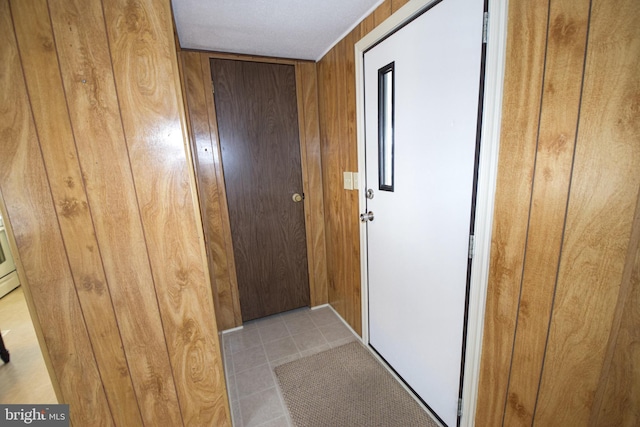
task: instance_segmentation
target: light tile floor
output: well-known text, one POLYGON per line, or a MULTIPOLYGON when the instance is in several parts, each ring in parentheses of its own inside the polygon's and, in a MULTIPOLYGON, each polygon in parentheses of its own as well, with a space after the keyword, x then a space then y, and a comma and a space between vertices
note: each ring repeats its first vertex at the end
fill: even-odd
POLYGON ((358 339, 330 307, 325 306, 317 309, 303 308, 244 323, 243 329, 222 334, 226 375, 234 427, 269 427, 292 426, 288 411, 281 394, 273 368, 291 361, 351 342, 358 339))
POLYGON ((10 354, 10 362, 5 364, 0 360, 0 404, 42 404, 57 403, 57 401, 42 354, 24 296, 22 285, 0 299, 0 327, 3 332, 5 345, 10 354))

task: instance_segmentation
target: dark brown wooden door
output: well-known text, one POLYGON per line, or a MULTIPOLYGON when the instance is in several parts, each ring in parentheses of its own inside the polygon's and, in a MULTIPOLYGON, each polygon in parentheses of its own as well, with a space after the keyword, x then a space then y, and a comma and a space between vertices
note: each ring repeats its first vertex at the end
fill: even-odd
POLYGON ((243 322, 249 320, 308 305, 309 295, 304 208, 303 202, 295 202, 292 197, 297 193, 302 195, 302 184, 295 72, 294 66, 218 59, 211 59, 211 67, 224 173, 243 322))

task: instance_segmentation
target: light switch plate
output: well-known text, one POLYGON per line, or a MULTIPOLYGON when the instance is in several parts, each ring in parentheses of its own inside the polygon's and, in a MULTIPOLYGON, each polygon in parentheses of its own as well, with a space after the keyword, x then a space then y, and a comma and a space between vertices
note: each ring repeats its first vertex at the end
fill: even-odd
POLYGON ((352 182, 352 189, 354 190, 358 190, 359 188, 359 175, 357 172, 353 172, 352 175, 353 175, 352 182))
POLYGON ((344 189, 348 190, 352 190, 353 188, 353 173, 351 172, 343 172, 344 185, 344 189))

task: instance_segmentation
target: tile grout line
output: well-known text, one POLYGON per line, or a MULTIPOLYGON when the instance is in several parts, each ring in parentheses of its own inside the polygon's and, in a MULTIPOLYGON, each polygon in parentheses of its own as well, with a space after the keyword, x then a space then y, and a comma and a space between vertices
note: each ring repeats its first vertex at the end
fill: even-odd
MULTIPOLYGON (((251 397, 255 397, 275 389, 282 414, 263 421, 255 427, 260 427, 283 417, 289 427, 293 426, 291 416, 281 391, 275 371, 276 366, 306 357, 302 354, 308 352, 307 356, 315 354, 322 348, 334 349, 334 344, 353 338, 358 339, 348 327, 349 336, 330 341, 322 328, 333 325, 341 325, 339 316, 329 308, 325 315, 312 315, 320 312, 307 309, 288 316, 277 314, 264 319, 269 319, 266 325, 260 324, 261 318, 248 329, 244 327, 223 335, 223 346, 229 338, 228 345, 224 347, 229 349, 228 366, 233 366, 233 373, 236 396, 235 405, 232 404, 231 411, 237 404, 237 413, 240 419, 241 425, 236 427, 246 426, 240 400, 251 397), (274 385, 241 397, 238 387, 235 359, 239 353, 259 347, 250 345, 246 349, 247 341, 241 338, 235 338, 242 342, 242 350, 233 352, 234 346, 230 340, 235 334, 251 333, 254 329, 257 333, 259 346, 263 353, 274 385), (270 356, 267 350, 267 344, 289 338, 297 351, 274 360, 269 360, 270 356), (324 342, 317 346, 312 347, 303 351, 294 337, 308 332, 318 333, 324 342), (284 325, 285 335, 265 341, 265 333, 261 332, 272 325, 276 325, 280 322, 284 325), (309 319, 311 328, 299 331, 297 334, 293 334, 289 324, 297 321, 295 316, 299 316, 299 319, 309 319), (286 360, 294 356, 294 360, 286 360)), ((258 368, 265 364, 261 363, 257 365, 251 365, 240 373, 248 370, 258 368)), ((224 369, 229 382, 230 369, 224 369)))
MULTIPOLYGON (((245 398, 252 397, 252 396, 265 393, 273 388, 278 396, 278 398, 283 415, 287 418, 288 410, 284 404, 277 382, 277 380, 266 350, 264 337, 260 330, 261 326, 256 324, 256 329, 262 350, 265 356, 267 366, 270 372, 271 378, 274 384, 273 386, 250 394, 242 397, 245 398)), ((241 409, 239 393, 238 395, 238 408, 241 413, 242 422, 244 427, 245 421, 241 409)), ((258 425, 258 427, 281 417, 282 415, 266 420, 258 425)), ((291 336, 290 332, 286 326, 286 322, 283 321, 280 315, 276 316, 281 319, 289 336, 291 336)), ((262 366, 261 364, 247 369, 247 370, 256 368, 262 366)), ((236 376, 236 383, 237 381, 237 374, 236 376)))
MULTIPOLYGON (((265 344, 266 344, 263 335, 260 331, 260 327, 258 325, 258 333, 265 356, 267 360, 267 364, 269 368, 272 379, 274 383, 274 387, 280 403, 280 407, 286 419, 287 418, 288 410, 282 398, 274 368, 269 360, 269 356, 266 349, 265 344)), ((291 334, 287 327, 286 323, 279 314, 279 317, 284 325, 290 338, 291 334)), ((259 425, 263 425, 276 419, 281 418, 278 416, 262 423, 259 425)), ((277 341, 277 339, 269 341, 271 342, 277 341)), ((263 394, 266 390, 261 391, 263 394)))

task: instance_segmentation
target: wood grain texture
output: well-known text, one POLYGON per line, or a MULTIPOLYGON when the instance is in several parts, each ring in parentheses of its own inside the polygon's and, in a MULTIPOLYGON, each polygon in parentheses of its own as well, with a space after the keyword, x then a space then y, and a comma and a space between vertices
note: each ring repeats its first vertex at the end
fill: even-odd
POLYGON ((104 4, 104 9, 115 80, 142 224, 176 390, 180 409, 170 413, 164 424, 179 425, 231 425, 210 284, 203 261, 194 206, 194 188, 189 172, 185 154, 184 115, 169 3, 158 0, 136 1, 114 0, 104 4))
MULTIPOLYGON (((77 146, 99 246, 95 252, 101 254, 128 360, 132 370, 131 377, 143 409, 144 423, 157 423, 165 415, 164 411, 177 409, 177 399, 171 377, 171 371, 152 279, 127 151, 111 67, 108 44, 101 3, 96 1, 85 2, 51 1, 52 21, 56 30, 59 54, 77 146), (142 306, 148 308, 141 313, 137 308, 142 306), (164 405, 167 400, 174 403, 164 405)), ((136 418, 123 411, 128 423, 135 423, 136 418)))
MULTIPOLYGON (((196 143, 196 136, 201 134, 203 129, 209 129, 200 122, 194 122, 192 115, 198 115, 198 110, 192 111, 194 103, 200 105, 204 97, 204 89, 202 89, 200 55, 194 54, 195 64, 177 45, 176 48, 178 59, 179 72, 187 122, 187 128, 190 145, 190 152, 196 179, 196 186, 200 209, 199 214, 203 230, 206 255, 211 286, 217 325, 224 329, 224 318, 219 303, 219 296, 217 290, 218 284, 216 278, 217 271, 214 267, 214 255, 207 241, 212 237, 208 234, 210 229, 208 215, 208 204, 206 188, 203 177, 199 176, 199 155, 196 143), (189 89, 199 98, 195 101, 190 99, 189 89), (188 83, 193 80, 193 76, 196 76, 195 85, 188 83)), ((174 38, 177 31, 174 19, 174 38)), ((224 275, 220 279, 224 281, 224 275)), ((206 113, 206 103, 204 112, 206 113)), ((221 334, 219 340, 221 344, 221 334)), ((207 121, 203 122, 208 125, 207 121)))
POLYGON ((357 191, 343 190, 343 171, 357 171, 357 153, 355 103, 355 70, 354 45, 360 38, 360 26, 356 28, 325 55, 318 65, 318 75, 323 171, 323 184, 325 199, 325 218, 329 291, 329 302, 357 333, 361 333, 360 262, 358 207, 357 191))
MULTIPOLYGON (((296 79, 299 116, 301 141, 305 136, 310 148, 308 152, 309 171, 305 162, 302 166, 303 176, 309 178, 308 182, 303 184, 307 198, 304 204, 312 207, 308 211, 311 220, 305 221, 308 245, 315 244, 315 250, 308 249, 308 260, 310 276, 310 295, 322 304, 327 301, 326 276, 326 254, 322 246, 324 242, 324 217, 321 172, 321 159, 317 141, 319 132, 317 114, 317 86, 315 77, 310 75, 316 71, 312 62, 275 58, 193 51, 181 51, 182 60, 193 72, 186 71, 187 103, 193 128, 200 130, 192 132, 192 142, 200 140, 205 144, 195 149, 194 156, 201 158, 195 164, 201 164, 200 169, 211 167, 215 174, 216 183, 209 177, 198 177, 201 197, 208 207, 208 211, 203 216, 214 231, 207 232, 207 242, 213 242, 217 248, 208 248, 210 254, 217 253, 216 258, 210 261, 218 279, 228 273, 230 297, 226 295, 227 291, 224 286, 215 285, 216 303, 220 305, 220 310, 216 310, 219 325, 224 329, 240 325, 242 321, 239 304, 235 263, 228 213, 226 190, 218 134, 217 116, 213 99, 210 66, 210 59, 225 59, 254 62, 292 65, 296 66, 296 79), (200 81, 195 81, 197 75, 195 57, 200 57, 202 75, 200 81), (202 99, 194 98, 204 95, 208 117, 208 123, 202 112, 202 99), (208 138, 201 132, 208 128, 210 134, 208 138), (206 197, 202 196, 203 186, 206 187, 206 197), (208 163, 212 155, 212 165, 208 163)), ((316 305, 312 299, 311 304, 316 305)))
POLYGON ((205 72, 201 58, 201 54, 196 52, 181 52, 186 90, 187 106, 192 127, 192 149, 194 156, 198 181, 198 187, 202 209, 202 215, 208 253, 210 258, 214 299, 216 303, 216 320, 220 329, 229 329, 240 325, 239 301, 237 301, 237 286, 232 279, 229 268, 230 264, 228 257, 234 255, 227 253, 225 234, 221 210, 220 193, 221 188, 218 184, 214 159, 214 149, 212 141, 212 130, 210 126, 206 90, 204 82, 207 77, 209 66, 205 72))
MULTIPOLYGON (((510 2, 500 150, 479 390, 475 423, 482 426, 505 425, 604 425, 637 425, 638 403, 637 369, 632 365, 638 356, 637 268, 631 227, 638 190, 638 85, 637 76, 639 52, 637 29, 638 6, 630 1, 620 0, 614 4, 593 0, 585 74, 581 69, 585 51, 587 2, 510 2), (581 109, 575 159, 572 169, 572 140, 576 132, 577 108, 581 109), (598 409, 590 408, 599 386, 598 409), (557 286, 554 306, 552 302, 558 264, 557 286), (548 325, 550 329, 549 344, 545 347, 548 325), (578 97, 584 75, 584 92, 578 97), (605 34, 615 27, 615 37, 605 34), (618 290, 628 287, 628 297, 618 290)), ((357 229, 351 227, 349 213, 353 206, 341 191, 342 172, 350 169, 349 158, 357 143, 350 136, 349 85, 353 84, 346 58, 354 54, 348 35, 320 60, 318 70, 329 290, 329 302, 351 325, 350 310, 359 310, 350 296, 359 291, 359 284, 351 280, 358 266, 348 242, 357 240, 357 229)), ((358 25, 363 36, 387 17, 387 1, 358 25)), ((391 1, 391 12, 401 6, 391 1)))
MULTIPOLYGON (((50 390, 52 389, 55 397, 49 401, 58 403, 63 401, 63 396, 51 359, 49 350, 44 335, 42 326, 37 315, 37 310, 30 289, 26 280, 26 274, 19 255, 18 249, 9 218, 4 198, 2 194, 2 190, 0 185, 0 214, 3 218, 10 249, 12 253, 17 273, 21 283, 21 292, 28 310, 28 317, 33 327, 41 356, 45 366, 48 377, 32 387, 39 396, 51 395, 50 390)), ((30 394, 32 383, 22 384, 20 389, 30 394)), ((40 377, 42 371, 38 369, 29 373, 34 377, 40 377)), ((12 390, 13 385, 9 385, 9 389, 12 390)), ((17 401, 25 401, 21 399, 17 401)))
POLYGON ((372 13, 362 20, 359 24, 360 33, 362 37, 366 36, 369 32, 375 28, 375 21, 374 14, 372 13))
POLYGON ((375 25, 376 26, 380 25, 385 20, 393 13, 393 8, 392 6, 393 0, 384 0, 384 2, 379 5, 373 12, 375 25))
POLYGON ((30 292, 37 330, 41 327, 46 353, 60 400, 71 405, 74 425, 231 425, 209 280, 207 275, 201 231, 196 220, 197 201, 185 151, 184 119, 171 24, 171 12, 168 3, 150 0, 134 2, 54 0, 29 2, 1 2, 3 74, 0 113, 4 119, 0 187, 15 234, 18 258, 22 261, 25 285, 30 292))
MULTIPOLYGON (((582 102, 574 167, 567 218, 567 222, 549 340, 540 389, 540 396, 534 422, 540 425, 587 425, 604 361, 609 337, 631 242, 630 238, 640 183, 640 127, 637 117, 640 95, 640 80, 638 75, 640 43, 637 21, 640 11, 637 1, 606 2, 595 0, 592 7, 582 102), (614 33, 609 32, 613 24, 617 28, 614 33)), ((632 353, 632 348, 620 348, 624 355, 632 353)))
POLYGON ((589 1, 551 1, 547 37, 546 64, 537 142, 537 149, 528 225, 528 236, 525 249, 526 257, 524 264, 517 318, 517 328, 511 363, 516 368, 511 371, 503 424, 511 426, 530 426, 532 422, 547 339, 552 302, 554 296, 572 166, 580 101, 589 9, 589 1))
MULTIPOLYGON (((346 87, 347 137, 349 141, 357 141, 356 106, 355 75, 355 65, 354 46, 361 38, 358 26, 347 37, 347 43, 345 47, 345 80, 350 83, 346 87)), ((344 222, 349 225, 355 238, 348 241, 347 253, 353 254, 346 259, 350 262, 347 267, 351 274, 350 283, 361 283, 360 258, 360 228, 358 191, 345 191, 350 209, 345 211, 346 215, 344 222)), ((355 325, 354 329, 357 333, 362 334, 362 312, 361 291, 358 287, 348 289, 348 302, 347 318, 355 325)), ((348 145, 348 170, 364 173, 364 171, 358 171, 358 153, 357 143, 348 145)))
POLYGON ((316 64, 301 61, 296 64, 296 80, 298 104, 298 112, 300 132, 301 157, 305 198, 305 220, 307 244, 310 296, 310 306, 316 306, 326 304, 328 299, 326 260, 326 249, 324 225, 324 201, 322 187, 322 170, 319 125, 316 64))
MULTIPOLYGON (((201 201, 202 197, 197 169, 197 165, 198 161, 194 146, 193 128, 189 112, 189 102, 187 98, 187 92, 182 53, 177 36, 177 31, 174 18, 174 36, 176 39, 176 50, 178 61, 178 69, 184 109, 185 123, 185 137, 189 142, 189 147, 187 150, 187 158, 190 164, 189 172, 195 185, 195 194, 197 197, 194 201, 196 208, 196 216, 201 221, 195 221, 202 233, 202 241, 203 259, 206 265, 206 269, 209 278, 214 306, 214 312, 216 316, 216 325, 218 329, 218 344, 222 350, 223 343, 222 336, 220 329, 218 298, 217 297, 214 264, 211 252, 207 246, 207 234, 204 222, 207 217, 206 213, 207 209, 201 201)), ((224 359, 223 361, 223 369, 225 369, 224 359)))
POLYGON ((304 222, 306 241, 307 262, 309 291, 309 305, 313 306, 314 295, 312 291, 316 284, 313 261, 313 224, 311 220, 311 213, 308 199, 311 194, 309 190, 309 178, 307 173, 307 151, 305 125, 304 96, 299 93, 303 86, 300 68, 296 65, 295 70, 295 79, 297 107, 297 113, 299 133, 299 146, 301 169, 302 174, 301 176, 304 199, 303 198, 304 210, 304 222))
MULTIPOLYGON (((343 240, 347 235, 343 229, 347 226, 340 221, 339 216, 342 209, 339 191, 342 171, 346 171, 344 160, 345 156, 341 155, 341 148, 339 131, 341 118, 338 105, 340 94, 338 86, 338 64, 337 60, 340 42, 323 57, 318 66, 318 74, 321 133, 321 143, 323 163, 323 184, 325 200, 325 206, 328 279, 328 297, 330 305, 346 320, 344 284, 346 283, 344 261, 348 253, 342 249, 343 240)), ((345 286, 359 286, 359 284, 351 283, 345 286)))
POLYGON ((636 211, 623 277, 607 352, 598 387, 591 410, 590 426, 635 426, 640 424, 640 366, 637 362, 640 358, 640 198, 639 194, 636 207, 636 211))
POLYGON ((307 305, 309 301, 306 240, 303 204, 293 203, 292 194, 302 192, 297 103, 294 67, 289 65, 213 59, 211 63, 215 92, 215 100, 233 241, 243 321, 249 320, 307 305))
POLYGON ((220 145, 217 118, 215 107, 213 85, 211 78, 211 57, 201 53, 202 77, 204 84, 211 135, 211 140, 213 147, 213 160, 216 176, 218 192, 218 208, 220 213, 222 224, 221 232, 224 239, 232 296, 231 300, 233 307, 234 318, 236 326, 242 325, 242 317, 237 279, 237 273, 233 248, 226 190, 222 161, 222 154, 220 145))
MULTIPOLYGON (((147 422, 159 422, 172 407, 161 402, 171 399, 178 414, 175 393, 163 397, 164 391, 174 389, 153 287, 134 197, 127 198, 127 189, 134 195, 128 164, 115 97, 109 98, 109 88, 113 89, 113 81, 106 61, 100 71, 82 56, 82 52, 89 52, 95 46, 96 54, 107 47, 105 34, 103 45, 79 46, 71 39, 74 25, 79 19, 68 15, 72 7, 66 3, 57 3, 53 8, 61 26, 61 49, 68 93, 63 90, 55 43, 52 38, 46 2, 40 2, 38 10, 24 10, 21 20, 13 13, 18 35, 22 31, 27 51, 22 55, 27 83, 30 88, 49 88, 46 93, 31 92, 31 100, 36 124, 67 251, 85 315, 98 357, 104 382, 110 386, 108 396, 112 405, 125 400, 123 416, 131 416, 131 422, 142 424, 137 403, 144 407, 142 413, 147 422), (73 90, 84 85, 82 79, 94 88, 104 87, 106 91, 98 95, 102 102, 88 111, 97 122, 87 122, 86 106, 97 103, 81 98, 82 94, 73 90), (70 125, 69 114, 74 118, 79 137, 76 148, 70 125), (113 284, 113 302, 120 319, 119 327, 115 324, 109 284, 113 284), (127 362, 132 366, 137 394, 132 393, 127 362), (120 326, 126 351, 132 349, 125 361, 118 333, 120 326), (114 207, 130 208, 135 227, 129 226, 128 211, 118 212, 114 207), (105 144, 96 150, 93 146, 101 134, 115 139, 102 139, 105 144), (88 186, 87 193, 93 196, 92 210, 85 195, 84 180, 86 176, 88 186), (78 164, 77 155, 84 155, 84 178, 78 164), (42 32, 34 33, 32 29, 34 18, 42 32), (157 388, 158 376, 164 379, 164 385, 157 388), (111 178, 120 184, 112 189, 111 178), (136 309, 142 306, 148 308, 143 313, 136 309), (88 67, 83 69, 78 65, 83 62, 88 67), (70 100, 68 113, 65 98, 70 100), (106 77, 98 75, 102 71, 108 73, 106 77), (155 375, 148 375, 150 366, 155 375), (122 235, 112 231, 121 229, 122 235), (79 71, 83 78, 75 77, 79 71)), ((97 25, 104 22, 101 15, 95 18, 97 25)), ((19 2, 36 6, 34 2, 19 2)))
POLYGON ((407 3, 408 3, 409 0, 393 0, 391 1, 392 5, 392 13, 394 13, 407 3))
MULTIPOLYGON (((28 95, 23 76, 9 3, 4 0, 0 2, 0 89, 0 132, 3 141, 0 145, 0 187, 17 244, 17 255, 23 268, 24 287, 28 288, 37 322, 49 326, 42 329, 47 353, 54 375, 52 379, 61 402, 71 404, 75 409, 71 414, 71 422, 77 425, 114 425, 76 291, 53 202, 28 95), (82 372, 82 375, 69 375, 68 372, 82 372)), ((26 11, 18 5, 17 14, 26 11)))
POLYGON ((541 103, 548 7, 528 2, 510 2, 508 14, 508 34, 500 143, 497 183, 494 210, 489 277, 485 314, 479 389, 475 424, 481 426, 502 425, 506 401, 520 290, 524 263, 527 228, 536 151, 538 120, 541 103))

